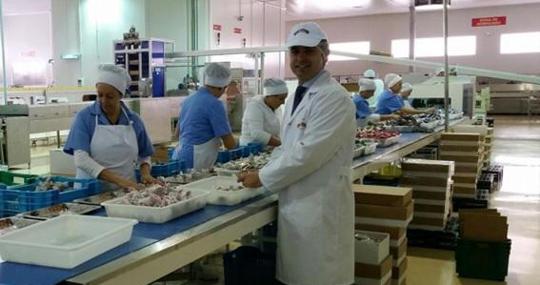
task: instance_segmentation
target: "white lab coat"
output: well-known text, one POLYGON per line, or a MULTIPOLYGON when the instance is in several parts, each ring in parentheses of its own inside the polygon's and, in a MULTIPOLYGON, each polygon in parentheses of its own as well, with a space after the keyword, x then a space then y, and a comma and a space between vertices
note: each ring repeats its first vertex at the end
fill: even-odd
POLYGON ((279 114, 278 111, 274 112, 271 108, 266 105, 264 101, 264 96, 256 96, 249 101, 244 112, 242 120, 242 126, 240 140, 240 145, 246 145, 253 142, 266 145, 272 136, 279 137, 280 129, 280 122, 278 118, 279 114))
POLYGON ((260 172, 260 179, 266 189, 279 192, 278 235, 277 278, 282 282, 289 285, 349 285, 354 283, 354 200, 352 191, 351 170, 353 146, 355 131, 355 107, 346 90, 331 77, 330 73, 324 71, 306 92, 295 112, 291 117, 293 100, 289 100, 286 105, 282 130, 282 146, 274 152, 270 161, 260 172))

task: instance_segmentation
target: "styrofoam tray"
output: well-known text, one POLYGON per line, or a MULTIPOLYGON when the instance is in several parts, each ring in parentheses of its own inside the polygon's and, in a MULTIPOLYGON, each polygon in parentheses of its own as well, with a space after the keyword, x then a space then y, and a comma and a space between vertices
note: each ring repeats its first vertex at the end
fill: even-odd
POLYGON ((389 242, 390 239, 389 234, 377 232, 356 230, 355 233, 355 262, 360 263, 378 265, 382 263, 388 256, 390 254, 389 249, 390 249, 389 242), (370 239, 358 239, 356 236, 358 234, 366 237, 370 239))
POLYGON ((217 185, 226 187, 233 186, 241 186, 241 184, 237 182, 237 177, 216 176, 204 179, 185 185, 185 189, 196 192, 201 191, 209 191, 208 203, 216 205, 225 205, 232 206, 262 194, 265 190, 262 188, 253 189, 251 188, 246 188, 242 190, 234 191, 226 191, 216 190, 217 185))
POLYGON ((383 140, 379 140, 377 146, 380 147, 386 147, 394 144, 399 142, 401 135, 397 135, 383 140))
POLYGON ((8 233, 0 238, 0 255, 3 260, 14 262, 70 269, 75 267, 88 260, 124 243, 130 240, 133 227, 138 222, 135 220, 92 216, 64 215, 56 218, 41 222, 13 232, 8 233))
POLYGON ((208 192, 201 191, 193 193, 192 197, 186 200, 163 207, 157 207, 141 206, 121 204, 116 203, 118 200, 123 199, 122 197, 104 202, 102 204, 106 209, 107 215, 111 217, 119 217, 136 219, 141 222, 150 223, 163 223, 202 208, 207 205, 208 192))

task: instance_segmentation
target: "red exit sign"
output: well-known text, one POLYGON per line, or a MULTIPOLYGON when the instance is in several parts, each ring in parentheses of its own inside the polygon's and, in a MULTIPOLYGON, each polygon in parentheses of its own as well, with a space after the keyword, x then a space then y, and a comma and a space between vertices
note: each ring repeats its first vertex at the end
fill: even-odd
POLYGON ((506 25, 507 20, 507 16, 498 16, 494 17, 472 18, 472 26, 475 27, 496 26, 506 25))
POLYGON ((217 24, 213 24, 213 30, 216 31, 220 31, 222 30, 222 26, 217 24))
POLYGON ((234 28, 233 31, 235 34, 241 34, 242 33, 242 29, 240 28, 234 28))

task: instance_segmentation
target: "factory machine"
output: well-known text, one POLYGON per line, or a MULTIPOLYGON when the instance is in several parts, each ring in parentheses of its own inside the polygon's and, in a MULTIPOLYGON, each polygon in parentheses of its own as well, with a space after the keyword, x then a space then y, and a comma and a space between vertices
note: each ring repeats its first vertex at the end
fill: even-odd
MULTIPOLYGON (((470 117, 474 115, 475 101, 476 78, 472 76, 450 76, 449 89, 450 107, 458 111, 462 111, 465 115, 470 117)), ((410 98, 413 107, 419 108, 436 106, 440 107, 444 106, 444 77, 432 77, 422 82, 416 83, 412 82, 414 87, 410 98)), ((405 77, 405 81, 407 81, 407 77, 405 77)))
MULTIPOLYGON (((31 134, 51 132, 57 132, 57 145, 59 149, 51 151, 51 172, 59 174, 72 174, 54 171, 58 160, 62 164, 67 160, 72 162, 71 156, 65 158, 60 148, 61 144, 61 131, 69 130, 72 121, 78 112, 93 102, 82 102, 78 103, 35 105, 0 105, 0 117, 2 130, 1 135, 2 152, 0 152, 1 163, 10 167, 30 166, 30 160, 31 134)), ((155 144, 170 142, 174 132, 173 121, 178 117, 180 104, 186 97, 164 97, 158 98, 125 99, 124 101, 129 108, 139 114, 144 123, 151 140, 155 144)), ((66 169, 61 164, 60 169, 66 169)))

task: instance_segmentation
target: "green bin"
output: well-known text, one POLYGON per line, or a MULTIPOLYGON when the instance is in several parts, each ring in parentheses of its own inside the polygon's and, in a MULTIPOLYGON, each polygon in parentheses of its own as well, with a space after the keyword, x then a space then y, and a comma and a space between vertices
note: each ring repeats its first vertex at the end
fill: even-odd
POLYGON ((0 171, 0 184, 3 184, 7 186, 19 185, 23 185, 31 183, 35 182, 34 181, 34 179, 38 177, 37 175, 25 174, 14 173, 6 171, 0 171))
POLYGON ((478 241, 459 239, 458 242, 455 255, 456 261, 456 270, 460 277, 480 279, 503 281, 508 273, 508 269, 511 246, 511 240, 500 242, 478 241))

